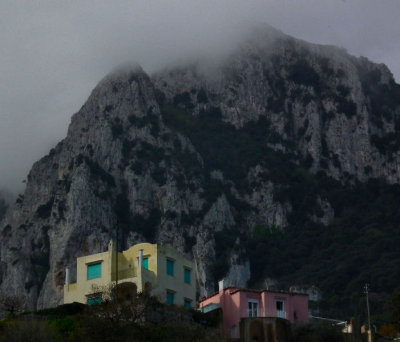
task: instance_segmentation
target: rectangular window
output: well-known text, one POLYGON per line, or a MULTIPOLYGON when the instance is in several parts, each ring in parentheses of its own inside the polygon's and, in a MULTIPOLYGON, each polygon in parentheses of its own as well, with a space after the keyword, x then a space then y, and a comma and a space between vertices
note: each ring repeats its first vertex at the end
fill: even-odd
POLYGON ((191 280, 190 277, 191 279, 191 270, 185 268, 184 271, 184 282, 188 284, 190 284, 191 280))
POLYGON ((191 300, 189 299, 184 299, 184 307, 187 308, 191 308, 191 300))
POLYGON ((282 300, 278 300, 277 299, 276 304, 277 317, 282 318, 287 318, 285 317, 284 306, 284 302, 282 300))
POLYGON ((89 307, 90 306, 96 304, 101 304, 101 296, 97 296, 95 297, 91 297, 87 299, 87 303, 89 307))
POLYGON ((237 338, 237 327, 236 325, 232 325, 231 328, 231 338, 233 339, 237 338))
POLYGON ((170 291, 167 291, 167 296, 166 294, 167 300, 167 304, 172 305, 174 305, 174 297, 175 293, 170 291))
POLYGON ((88 265, 87 274, 87 278, 88 280, 97 278, 101 278, 101 263, 98 263, 94 264, 88 265))
POLYGON ((169 259, 167 259, 166 262, 166 271, 167 275, 169 275, 173 276, 174 274, 174 261, 169 259))
POLYGON ((144 257, 146 258, 143 258, 142 267, 148 270, 148 257, 144 257))
POLYGON ((249 300, 248 303, 248 317, 258 317, 258 301, 254 300, 249 300))
POLYGON ((283 301, 278 300, 277 302, 276 300, 276 307, 277 311, 283 311, 283 301))

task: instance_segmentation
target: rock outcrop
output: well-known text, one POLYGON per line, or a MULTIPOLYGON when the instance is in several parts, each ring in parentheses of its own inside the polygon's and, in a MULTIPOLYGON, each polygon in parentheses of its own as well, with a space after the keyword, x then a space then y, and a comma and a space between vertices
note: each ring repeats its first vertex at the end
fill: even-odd
POLYGON ((321 172, 341 183, 380 178, 391 184, 399 183, 400 175, 399 161, 400 89, 387 68, 349 55, 341 48, 309 44, 270 29, 257 30, 230 55, 214 65, 195 63, 165 70, 149 76, 138 66, 113 72, 100 82, 78 113, 73 115, 66 138, 33 166, 29 174, 26 189, 4 219, 1 230, 0 278, 2 291, 26 294, 31 308, 42 308, 62 303, 65 266, 71 266, 73 275, 76 257, 105 250, 110 239, 115 236, 115 227, 119 225, 121 249, 142 241, 170 243, 195 260, 200 294, 206 295, 215 290, 216 281, 225 276, 233 283, 243 286, 250 277, 251 266, 238 238, 251 234, 257 225, 284 229, 293 219, 293 213, 302 211, 307 219, 327 225, 334 217, 335 210, 324 196, 313 188, 312 198, 304 196, 301 186, 302 180, 321 172), (300 177, 298 183, 291 183, 293 177, 300 177), (224 244, 231 236, 233 242, 228 246, 224 244))
POLYGON ((0 194, 0 222, 4 217, 9 206, 9 205, 6 199, 4 198, 3 197, 1 193, 0 194))

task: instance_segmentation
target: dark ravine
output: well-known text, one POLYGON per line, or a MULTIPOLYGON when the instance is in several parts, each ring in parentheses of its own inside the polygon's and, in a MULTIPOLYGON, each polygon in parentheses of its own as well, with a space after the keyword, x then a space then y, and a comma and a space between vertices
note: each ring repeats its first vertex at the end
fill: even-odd
POLYGON ((9 206, 9 204, 0 191, 0 222, 3 219, 9 206))
MULTIPOLYGON (((117 224, 121 230, 120 248, 142 241, 168 242, 195 259, 200 295, 214 292, 215 281, 224 276, 229 284, 263 286, 266 279, 273 278, 283 286, 319 286, 328 295, 356 292, 358 284, 400 259, 400 254, 395 247, 369 265, 362 255, 352 255, 346 250, 362 246, 374 249, 383 240, 394 244, 398 239, 397 200, 399 196, 400 89, 386 66, 348 55, 343 49, 312 44, 292 38, 272 29, 259 29, 239 45, 235 52, 212 66, 196 63, 165 70, 149 76, 138 66, 114 72, 101 81, 79 112, 73 115, 67 137, 32 167, 24 194, 20 196, 2 221, 0 276, 2 291, 26 294, 33 309, 61 304, 65 266, 73 266, 76 257, 105 250, 117 224), (359 239, 371 233, 371 240, 359 239), (320 267, 315 263, 315 258, 321 258, 320 267), (331 289, 336 280, 339 289, 331 289)), ((380 285, 376 284, 377 293, 386 294, 400 281, 399 268, 380 285)))

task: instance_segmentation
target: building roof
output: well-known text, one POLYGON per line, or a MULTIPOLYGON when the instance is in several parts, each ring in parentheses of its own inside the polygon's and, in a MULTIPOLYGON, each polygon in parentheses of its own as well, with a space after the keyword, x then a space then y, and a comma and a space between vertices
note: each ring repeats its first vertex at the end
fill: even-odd
MULTIPOLYGON (((239 292, 245 292, 256 293, 260 294, 264 292, 275 293, 280 294, 299 295, 306 296, 310 296, 306 293, 293 292, 280 290, 272 290, 264 289, 260 290, 254 289, 241 288, 237 287, 233 287, 231 286, 232 287, 227 287, 223 289, 223 291, 227 290, 231 290, 228 294, 233 294, 239 292)), ((200 303, 206 300, 215 296, 221 292, 219 291, 218 291, 207 297, 200 299, 199 303, 200 303)))

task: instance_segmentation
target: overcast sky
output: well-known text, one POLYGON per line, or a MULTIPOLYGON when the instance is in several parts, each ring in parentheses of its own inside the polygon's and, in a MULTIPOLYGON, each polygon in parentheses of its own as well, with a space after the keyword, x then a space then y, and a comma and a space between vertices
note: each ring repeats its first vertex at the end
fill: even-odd
POLYGON ((0 0, 0 188, 7 188, 14 191, 23 191, 24 180, 33 162, 47 153, 49 149, 65 136, 71 115, 79 110, 98 81, 118 64, 131 61, 141 64, 147 72, 152 72, 166 64, 186 56, 228 48, 242 32, 256 24, 268 23, 286 33, 311 42, 342 46, 355 55, 363 55, 376 62, 387 64, 399 82, 400 78, 400 0, 175 0, 99 1, 91 0, 0 0))

